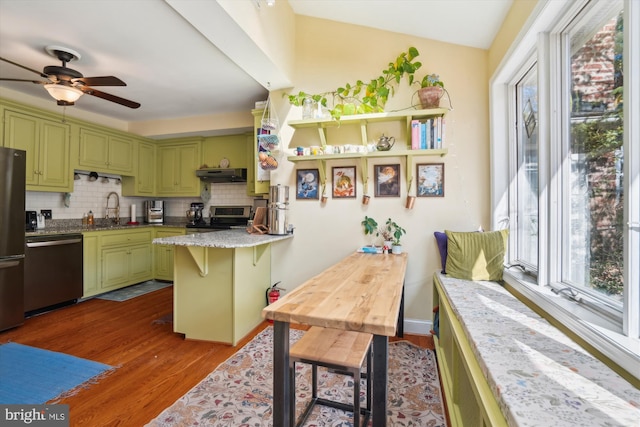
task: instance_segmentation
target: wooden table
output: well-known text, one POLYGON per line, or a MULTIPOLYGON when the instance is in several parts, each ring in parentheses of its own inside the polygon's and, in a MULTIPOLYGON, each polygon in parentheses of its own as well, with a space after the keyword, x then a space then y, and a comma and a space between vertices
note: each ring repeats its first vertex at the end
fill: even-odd
POLYGON ((354 253, 301 285, 262 311, 263 318, 274 320, 274 348, 273 413, 274 427, 289 427, 294 425, 295 420, 290 419, 290 396, 295 391, 290 390, 289 351, 289 324, 293 323, 364 332, 373 334, 373 379, 372 408, 373 427, 386 427, 388 348, 388 337, 395 336, 403 316, 403 285, 407 262, 407 254, 393 255, 354 253))

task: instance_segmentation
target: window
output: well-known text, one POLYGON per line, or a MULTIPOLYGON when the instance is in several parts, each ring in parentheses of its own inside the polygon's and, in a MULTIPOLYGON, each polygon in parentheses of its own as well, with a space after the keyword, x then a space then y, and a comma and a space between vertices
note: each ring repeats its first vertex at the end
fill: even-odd
POLYGON ((627 23, 640 21, 640 2, 633 0, 541 0, 532 17, 491 81, 492 171, 492 199, 494 228, 508 221, 511 233, 507 263, 521 265, 527 274, 521 274, 520 269, 509 269, 504 273, 506 282, 556 320, 630 374, 640 380, 640 249, 640 122, 630 117, 640 112, 640 31, 630 29, 627 23))
POLYGON ((538 123, 537 72, 535 64, 516 85, 517 124, 516 145, 517 164, 516 168, 517 194, 517 214, 515 220, 517 234, 516 238, 517 246, 515 257, 516 262, 531 270, 536 270, 538 262, 538 123))
POLYGON ((568 47, 570 84, 564 89, 570 102, 566 124, 569 136, 567 162, 562 191, 568 206, 563 210, 565 229, 564 264, 562 281, 577 291, 596 292, 595 298, 608 297, 619 304, 623 293, 623 209, 624 203, 623 178, 623 122, 622 77, 623 17, 621 9, 599 13, 588 13, 563 33, 568 47))

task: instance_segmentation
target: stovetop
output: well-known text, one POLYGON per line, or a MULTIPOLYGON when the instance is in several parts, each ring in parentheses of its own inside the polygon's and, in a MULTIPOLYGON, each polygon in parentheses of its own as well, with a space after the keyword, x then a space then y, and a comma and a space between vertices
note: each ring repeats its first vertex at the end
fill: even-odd
POLYGON ((221 230, 230 229, 234 226, 246 226, 247 224, 248 218, 239 219, 221 218, 212 218, 208 221, 204 220, 194 223, 187 223, 186 228, 218 229, 221 230))
POLYGON ((251 214, 251 206, 210 206, 210 219, 204 218, 195 223, 187 223, 186 228, 218 229, 221 230, 230 229, 234 226, 246 226, 251 214))

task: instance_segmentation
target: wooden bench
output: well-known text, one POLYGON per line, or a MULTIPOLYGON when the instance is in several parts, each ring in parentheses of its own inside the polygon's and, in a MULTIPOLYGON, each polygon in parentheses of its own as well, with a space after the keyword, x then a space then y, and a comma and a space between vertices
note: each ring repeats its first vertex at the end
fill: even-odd
POLYGON ((316 404, 327 406, 347 411, 353 412, 354 426, 360 426, 360 414, 364 414, 363 425, 367 425, 371 407, 371 381, 369 380, 371 371, 371 345, 373 336, 372 334, 318 327, 312 327, 290 348, 291 392, 291 419, 295 421, 295 401, 296 395, 295 366, 297 362, 306 363, 312 365, 312 399, 306 406, 301 419, 297 426, 303 426, 316 404), (352 405, 317 397, 317 366, 322 366, 341 374, 353 376, 354 380, 354 397, 352 405), (366 359, 366 371, 366 408, 360 408, 360 381, 362 369, 366 359))

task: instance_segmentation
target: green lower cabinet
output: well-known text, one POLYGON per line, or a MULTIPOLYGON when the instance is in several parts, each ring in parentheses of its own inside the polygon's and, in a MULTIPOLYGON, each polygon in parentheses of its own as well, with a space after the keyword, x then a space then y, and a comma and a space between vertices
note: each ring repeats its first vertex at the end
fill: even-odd
MULTIPOLYGON (((174 246, 168 245, 153 245, 154 259, 154 279, 173 281, 174 279, 174 246)), ((155 229, 155 238, 160 238, 177 236, 185 234, 185 228, 163 228, 165 227, 155 229)))
POLYGON ((129 248, 117 248, 113 249, 101 250, 102 268, 101 288, 104 290, 117 287, 127 282, 129 278, 129 259, 130 255, 129 248))
POLYGON ((125 286, 147 280, 152 279, 151 257, 151 243, 134 246, 110 249, 103 249, 102 254, 102 290, 108 290, 125 286))
POLYGON ((83 233, 84 239, 84 292, 83 297, 88 297, 145 281, 153 278, 153 260, 151 243, 153 230, 150 226, 141 229, 124 232, 120 230, 88 232, 83 233))

